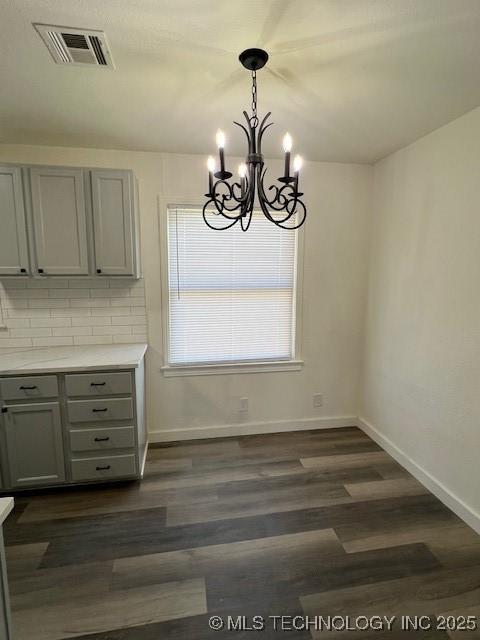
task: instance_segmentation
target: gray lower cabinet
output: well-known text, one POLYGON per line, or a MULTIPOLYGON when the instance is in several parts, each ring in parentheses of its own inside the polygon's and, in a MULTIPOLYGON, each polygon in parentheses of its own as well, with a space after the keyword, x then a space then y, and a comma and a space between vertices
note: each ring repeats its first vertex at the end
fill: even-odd
POLYGON ((62 430, 59 403, 43 403, 21 404, 6 407, 6 412, 4 413, 6 446, 12 487, 19 487, 61 483, 65 481, 65 471, 62 430))
POLYGON ((147 445, 144 417, 144 371, 143 362, 135 369, 115 371, 100 371, 0 377, 0 402, 2 409, 0 416, 0 460, 3 466, 3 481, 0 485, 0 492, 14 489, 138 478, 142 477, 147 445))

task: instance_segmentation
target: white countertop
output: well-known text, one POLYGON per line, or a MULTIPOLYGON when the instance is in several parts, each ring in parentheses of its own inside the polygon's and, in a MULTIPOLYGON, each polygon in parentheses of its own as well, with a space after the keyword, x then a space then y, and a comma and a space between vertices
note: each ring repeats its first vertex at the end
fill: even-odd
POLYGON ((137 368, 141 362, 147 349, 147 344, 142 344, 75 346, 34 348, 30 349, 8 349, 0 350, 0 375, 40 374, 44 373, 137 368))
POLYGON ((13 509, 14 503, 14 499, 11 497, 0 498, 0 527, 4 521, 13 509))

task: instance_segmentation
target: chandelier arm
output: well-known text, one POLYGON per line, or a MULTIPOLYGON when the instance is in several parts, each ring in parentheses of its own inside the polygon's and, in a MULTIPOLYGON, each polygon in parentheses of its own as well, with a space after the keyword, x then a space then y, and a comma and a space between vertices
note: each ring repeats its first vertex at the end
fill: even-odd
POLYGON ((281 228, 293 230, 299 228, 304 222, 306 215, 306 208, 304 204, 298 197, 297 193, 291 185, 285 185, 280 189, 275 185, 270 185, 269 190, 275 189, 275 197, 269 200, 265 192, 263 184, 266 172, 265 168, 261 174, 261 178, 258 185, 258 197, 263 213, 268 219, 281 228), (269 208, 279 212, 286 211, 287 215, 280 220, 273 217, 270 212, 269 208), (294 215, 300 213, 299 222, 292 226, 285 225, 294 215), (292 194, 290 198, 282 192, 289 190, 292 194), (279 206, 275 206, 278 201, 279 206))
POLYGON ((235 124, 240 127, 244 131, 248 141, 250 141, 250 137, 249 132, 244 125, 236 121, 234 121, 234 125, 235 124))
MULTIPOLYGON (((207 208, 209 205, 209 203, 213 201, 212 197, 211 199, 207 200, 202 210, 202 214, 204 221, 210 229, 215 230, 226 230, 232 227, 233 227, 233 225, 237 223, 240 218, 240 217, 234 219, 231 223, 226 225, 227 226, 219 227, 213 226, 207 219, 207 208)), ((217 215, 219 214, 215 214, 213 215, 217 215)))
POLYGON ((258 140, 257 144, 258 148, 258 153, 261 154, 261 146, 263 135, 267 128, 273 125, 275 123, 271 122, 273 123, 269 123, 262 128, 264 129, 260 129, 258 136, 258 140))
MULTIPOLYGON (((235 196, 233 188, 235 185, 231 185, 225 180, 218 180, 213 187, 211 197, 219 214, 223 215, 231 220, 233 216, 225 215, 225 211, 230 212, 234 212, 241 206, 241 202, 235 196), (217 188, 222 185, 226 188, 227 193, 217 194, 217 188), (238 203, 234 206, 228 207, 228 202, 238 203)), ((236 218, 240 216, 235 216, 236 218)))
POLYGON ((240 219, 240 225, 243 231, 247 231, 250 226, 252 220, 255 196, 255 170, 251 168, 251 177, 250 186, 247 192, 247 198, 244 216, 240 219))

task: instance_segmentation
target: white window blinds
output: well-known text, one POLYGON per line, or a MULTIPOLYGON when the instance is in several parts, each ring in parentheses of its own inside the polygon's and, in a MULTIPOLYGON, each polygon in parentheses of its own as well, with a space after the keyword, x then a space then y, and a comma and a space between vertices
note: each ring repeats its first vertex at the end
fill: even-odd
POLYGON ((288 360, 294 357, 294 323, 297 232, 279 229, 259 213, 255 214, 248 232, 242 232, 238 225, 226 231, 213 231, 204 223, 200 209, 170 207, 168 211, 168 236, 169 346, 169 365, 253 361, 288 360))

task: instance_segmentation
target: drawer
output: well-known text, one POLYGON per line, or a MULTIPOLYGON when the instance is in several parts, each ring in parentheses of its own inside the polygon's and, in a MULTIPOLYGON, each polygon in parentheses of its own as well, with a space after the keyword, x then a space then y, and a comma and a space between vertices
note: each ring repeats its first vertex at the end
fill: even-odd
POLYGON ((0 390, 1 396, 4 401, 13 400, 29 400, 27 399, 37 400, 43 398, 54 398, 58 396, 58 386, 56 376, 26 376, 1 379, 0 384, 0 390))
POLYGON ((135 445, 135 431, 132 425, 127 427, 102 428, 96 429, 75 429, 70 431, 71 451, 90 451, 110 449, 133 448, 135 445))
POLYGON ((90 458, 76 459, 72 460, 72 477, 73 481, 80 481, 110 479, 136 475, 136 463, 134 454, 117 456, 109 456, 90 458))
POLYGON ((68 396, 98 396, 128 394, 132 394, 132 377, 130 372, 119 372, 117 373, 98 373, 76 374, 66 375, 66 392, 68 396))
POLYGON ((73 423, 78 422, 102 422, 116 420, 127 420, 133 418, 133 404, 131 398, 118 398, 112 399, 103 399, 73 400, 68 401, 68 411, 69 421, 73 423))

